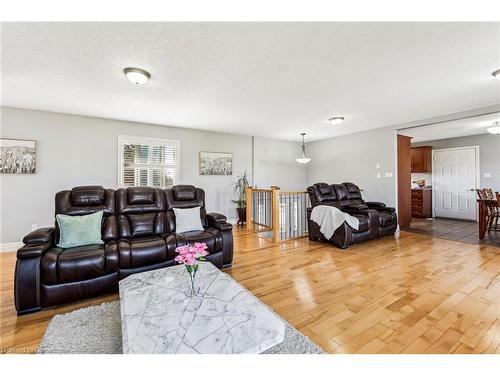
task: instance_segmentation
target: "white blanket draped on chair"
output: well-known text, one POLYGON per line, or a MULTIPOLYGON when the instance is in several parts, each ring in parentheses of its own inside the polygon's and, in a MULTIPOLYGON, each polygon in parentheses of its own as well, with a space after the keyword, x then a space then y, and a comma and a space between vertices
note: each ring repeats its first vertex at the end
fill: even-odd
POLYGON ((338 228, 345 222, 351 227, 357 230, 359 226, 359 219, 339 210, 338 208, 330 206, 320 205, 313 208, 311 215, 311 220, 318 224, 320 227, 320 232, 324 235, 326 239, 330 239, 333 235, 336 229, 338 228))

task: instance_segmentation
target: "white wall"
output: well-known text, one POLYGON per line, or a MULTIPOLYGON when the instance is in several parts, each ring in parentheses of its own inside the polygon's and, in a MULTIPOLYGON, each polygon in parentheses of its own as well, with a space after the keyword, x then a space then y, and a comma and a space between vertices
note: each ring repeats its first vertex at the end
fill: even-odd
POLYGON ((205 189, 207 210, 223 213, 232 219, 236 217, 235 206, 231 201, 233 194, 231 186, 234 176, 199 176, 198 155, 199 150, 233 152, 233 173, 246 169, 251 170, 252 159, 251 137, 119 121, 2 107, 1 118, 2 122, 1 137, 32 139, 37 140, 37 172, 33 174, 0 174, 1 198, 1 243, 18 242, 31 230, 31 224, 52 225, 54 217, 54 196, 57 191, 80 185, 95 184, 113 188, 117 186, 117 137, 121 134, 181 140, 180 174, 180 183, 192 184, 205 189))
POLYGON ((309 143, 307 145, 308 154, 312 159, 307 168, 307 181, 309 185, 319 182, 333 183, 352 182, 364 189, 363 196, 366 201, 381 201, 392 207, 396 207, 396 183, 397 179, 396 156, 396 139, 394 127, 389 127, 356 133, 309 143), (392 177, 385 177, 385 172, 392 173, 392 177), (377 173, 381 173, 381 177, 377 179, 377 173), (375 169, 378 162, 380 169, 375 169))
POLYGON ((307 165, 297 163, 295 158, 300 157, 300 142, 290 142, 271 139, 267 138, 255 137, 255 154, 254 158, 255 164, 255 174, 254 179, 257 186, 263 188, 267 188, 273 185, 278 185, 282 191, 306 191, 307 186, 306 171, 307 165))
POLYGON ((500 191, 500 135, 482 134, 480 135, 445 139, 416 143, 412 143, 412 147, 428 145, 433 147, 433 149, 440 149, 480 145, 479 146, 480 170, 480 187, 484 188, 489 187, 496 191, 500 191), (484 173, 488 173, 492 176, 490 178, 484 177, 484 173))
MULTIPOLYGON (((94 184, 112 188, 117 188, 117 145, 118 135, 129 135, 180 140, 180 183, 197 185, 205 190, 207 210, 225 214, 229 219, 236 219, 235 205, 230 201, 235 197, 231 185, 236 175, 246 169, 252 173, 252 137, 139 123, 5 107, 1 107, 0 137, 36 140, 37 173, 33 174, 0 174, 0 243, 20 242, 24 235, 31 231, 31 225, 50 226, 54 220, 54 196, 57 191, 80 185, 94 184), (199 176, 198 153, 202 151, 224 151, 233 153, 233 176, 199 176)), ((263 138, 255 138, 256 157, 254 170, 259 186, 279 185, 284 190, 306 189, 305 167, 295 162, 300 144, 263 138)))

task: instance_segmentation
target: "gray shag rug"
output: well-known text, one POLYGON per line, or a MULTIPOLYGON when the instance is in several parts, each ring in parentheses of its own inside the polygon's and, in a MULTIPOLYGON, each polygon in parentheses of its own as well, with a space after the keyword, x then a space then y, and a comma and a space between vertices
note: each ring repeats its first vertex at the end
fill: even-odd
MULTIPOLYGON (((53 316, 38 348, 37 353, 46 354, 122 354, 120 307, 119 301, 105 302, 100 305, 83 308, 69 313, 53 316)), ((315 344, 306 336, 302 334, 286 321, 285 337, 283 342, 267 350, 263 354, 324 354, 323 350, 315 344)))

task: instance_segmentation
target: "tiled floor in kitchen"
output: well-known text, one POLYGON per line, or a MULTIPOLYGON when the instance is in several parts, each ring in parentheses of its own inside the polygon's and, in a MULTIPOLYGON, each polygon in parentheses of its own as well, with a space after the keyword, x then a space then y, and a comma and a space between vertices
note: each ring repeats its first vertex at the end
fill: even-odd
POLYGON ((405 229, 405 231, 431 235, 435 237, 459 241, 476 244, 482 244, 496 246, 500 247, 500 231, 491 231, 490 233, 486 233, 484 240, 480 241, 478 236, 479 226, 478 222, 439 218, 433 218, 423 219, 413 218, 409 229, 405 229))

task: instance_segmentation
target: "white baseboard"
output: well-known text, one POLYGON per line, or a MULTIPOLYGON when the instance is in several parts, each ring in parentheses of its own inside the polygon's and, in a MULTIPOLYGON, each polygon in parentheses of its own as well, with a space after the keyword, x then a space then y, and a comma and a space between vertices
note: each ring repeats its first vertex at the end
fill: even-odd
POLYGON ((22 242, 15 242, 11 243, 6 243, 0 244, 0 252, 12 252, 17 251, 21 246, 22 248, 23 244, 22 242))

